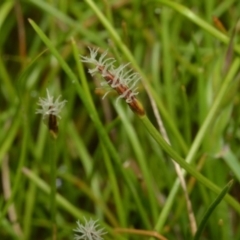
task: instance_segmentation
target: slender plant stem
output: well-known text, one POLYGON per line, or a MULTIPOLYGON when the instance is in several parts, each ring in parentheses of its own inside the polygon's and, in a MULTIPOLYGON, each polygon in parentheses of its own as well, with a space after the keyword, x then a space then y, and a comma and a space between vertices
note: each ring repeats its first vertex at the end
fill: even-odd
POLYGON ((52 238, 53 240, 57 239, 56 234, 57 234, 56 227, 56 171, 57 167, 56 156, 55 151, 56 153, 56 140, 51 138, 50 140, 49 138, 49 157, 51 168, 50 174, 51 176, 51 185, 50 204, 51 213, 52 229, 52 238))
POLYGON ((2 163, 3 157, 9 149, 10 148, 13 141, 17 133, 17 131, 19 127, 21 118, 20 117, 21 112, 21 108, 19 104, 17 107, 16 105, 16 113, 13 119, 13 121, 9 130, 8 131, 7 136, 6 134, 5 140, 1 146, 0 147, 0 168, 2 163))
POLYGON ((23 129, 24 129, 23 134, 22 144, 20 157, 18 163, 17 171, 15 176, 13 188, 11 195, 3 209, 1 211, 1 215, 0 213, 1 218, 4 217, 8 210, 13 200, 16 195, 17 191, 18 191, 21 184, 21 179, 22 173, 21 175, 21 170, 24 165, 26 157, 27 144, 28 138, 28 128, 27 124, 24 124, 23 129))
MULTIPOLYGON (((30 185, 29 185, 26 197, 25 204, 25 213, 23 219, 24 239, 24 240, 28 240, 31 238, 32 226, 31 224, 37 196, 37 193, 36 195, 38 189, 36 184, 32 181, 30 181, 30 185)), ((31 169, 33 169, 32 170, 36 176, 38 176, 40 169, 39 170, 39 165, 42 159, 43 159, 44 149, 45 144, 48 134, 48 130, 44 124, 40 124, 38 137, 36 142, 35 147, 32 152, 36 160, 31 169)))
POLYGON ((132 145, 134 151, 138 160, 139 165, 141 169, 142 175, 143 173, 143 178, 146 183, 149 199, 149 211, 150 211, 153 218, 155 220, 157 219, 157 215, 158 209, 157 207, 156 196, 152 182, 153 182, 152 175, 147 163, 147 158, 146 154, 142 151, 141 145, 138 138, 136 133, 134 130, 134 128, 129 121, 123 108, 122 109, 117 102, 115 107, 124 125, 124 127, 126 131, 129 136, 130 142, 132 145))
MULTIPOLYGON (((117 179, 115 174, 114 173, 113 165, 112 164, 110 160, 110 158, 103 143, 101 143, 101 147, 103 154, 105 164, 107 169, 113 192, 114 197, 116 204, 117 207, 121 207, 122 204, 120 203, 121 199, 119 189, 117 182, 117 179)), ((123 209, 119 208, 118 211, 120 215, 119 216, 119 217, 122 221, 122 225, 123 223, 126 227, 126 219, 124 215, 124 214, 125 213, 120 211, 123 209)))

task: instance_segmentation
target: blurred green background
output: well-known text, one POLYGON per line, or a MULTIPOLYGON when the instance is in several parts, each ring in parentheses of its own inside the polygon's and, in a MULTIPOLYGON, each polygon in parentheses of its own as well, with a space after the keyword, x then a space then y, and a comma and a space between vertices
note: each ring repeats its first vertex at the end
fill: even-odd
MULTIPOLYGON (((157 144, 123 100, 116 103, 117 94, 112 90, 103 101, 102 96, 107 90, 99 86, 104 81, 100 75, 92 77, 88 72, 89 65, 80 63, 80 55, 89 56, 88 47, 99 48, 99 54, 108 49, 108 56, 116 58, 116 66, 128 62, 135 71, 139 72, 144 81, 139 84, 139 98, 151 122, 158 128, 158 120, 155 113, 159 113, 173 149, 181 156, 188 159, 189 152, 195 151, 189 159, 194 168, 222 189, 231 179, 235 180, 229 194, 239 203, 234 206, 223 200, 211 215, 202 234, 201 239, 223 240, 240 239, 240 203, 240 181, 239 76, 239 24, 240 2, 236 0, 183 1, 151 0, 43 0, 3 0, 0 4, 0 167, 1 173, 0 196, 0 239, 73 239, 77 220, 90 219, 99 219, 99 225, 109 232, 103 239, 149 239, 152 232, 156 231, 167 239, 192 239, 191 230, 183 191, 181 187, 174 189, 177 177, 174 166, 167 153, 157 144), (58 138, 54 143, 40 115, 35 114, 39 97, 46 97, 46 88, 55 99, 60 95, 68 101, 61 114, 58 138), (54 158, 57 170, 56 184, 57 188, 56 233, 52 236, 50 184, 52 173, 50 164, 54 158), (40 35, 30 23, 31 18, 45 35, 73 74, 69 73, 40 35), (147 230, 147 236, 131 233, 127 229, 147 230), (154 94, 147 95, 146 85, 152 86, 154 94), (194 146, 197 136, 200 141, 194 146), (112 145, 105 145, 108 140, 112 145), (151 101, 156 103, 154 109, 151 101), (123 230, 119 234, 117 228, 123 230)), ((196 180, 190 175, 186 175, 186 182, 197 225, 201 222, 203 215, 217 195, 196 180)))

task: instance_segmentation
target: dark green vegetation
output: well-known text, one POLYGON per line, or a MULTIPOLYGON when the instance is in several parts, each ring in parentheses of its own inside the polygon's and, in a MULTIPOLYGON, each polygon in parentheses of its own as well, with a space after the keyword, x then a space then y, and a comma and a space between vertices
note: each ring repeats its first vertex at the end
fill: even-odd
POLYGON ((154 231, 169 239, 189 239, 193 238, 186 200, 171 158, 186 170, 185 179, 197 226, 202 226, 203 232, 195 239, 230 240, 240 239, 240 147, 239 73, 240 65, 239 24, 240 2, 236 0, 182 1, 178 3, 166 0, 120 0, 116 1, 98 0, 45 1, 37 0, 21 1, 5 0, 0 3, 0 166, 1 173, 0 202, 0 239, 19 239, 24 240, 37 239, 73 239, 76 221, 84 222, 84 218, 99 219, 99 225, 109 232, 103 239, 149 239, 154 231), (99 88, 104 79, 99 75, 90 76, 87 69, 95 66, 80 62, 80 55, 89 56, 88 46, 99 49, 99 55, 108 48, 108 56, 116 59, 116 66, 129 62, 131 67, 142 76, 137 97, 145 108, 146 116, 136 116, 122 98, 116 104, 117 93, 112 91, 102 100, 103 95, 110 89, 99 88), (60 94, 67 102, 60 115, 58 137, 54 141, 40 115, 35 114, 39 97, 46 98, 46 88, 55 100, 60 94), (164 142, 159 130, 158 112, 171 143, 171 147, 164 142), (231 188, 222 189, 234 178, 231 188), (54 189, 55 176, 57 181, 57 196, 54 189), (146 232, 129 232, 132 228, 146 232))

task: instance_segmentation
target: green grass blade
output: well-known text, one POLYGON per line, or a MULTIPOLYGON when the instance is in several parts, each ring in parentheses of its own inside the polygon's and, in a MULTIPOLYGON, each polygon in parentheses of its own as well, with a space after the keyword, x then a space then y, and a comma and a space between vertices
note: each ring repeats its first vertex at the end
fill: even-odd
POLYGON ((215 200, 214 201, 209 207, 203 217, 200 223, 197 231, 194 237, 194 240, 199 240, 201 235, 208 220, 214 210, 223 199, 231 187, 233 183, 233 180, 231 180, 222 190, 215 200))
POLYGON ((222 157, 226 164, 231 170, 234 174, 234 175, 239 182, 240 182, 240 165, 239 160, 236 156, 232 151, 231 149, 227 149, 226 152, 224 152, 222 157))
MULTIPOLYGON (((229 44, 230 40, 230 38, 215 28, 198 16, 193 12, 186 7, 176 2, 167 0, 156 0, 154 1, 165 5, 169 7, 170 7, 184 16, 190 20, 209 33, 214 37, 226 44, 229 44)), ((234 46, 235 51, 239 54, 240 52, 240 47, 237 45, 234 46)))

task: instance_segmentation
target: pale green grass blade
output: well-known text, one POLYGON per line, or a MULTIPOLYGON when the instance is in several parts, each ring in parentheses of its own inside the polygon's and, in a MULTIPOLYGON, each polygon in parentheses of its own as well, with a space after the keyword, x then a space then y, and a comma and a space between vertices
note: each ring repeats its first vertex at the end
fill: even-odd
POLYGON ((240 164, 239 160, 236 156, 232 151, 231 149, 227 148, 223 154, 222 158, 223 158, 226 164, 230 169, 233 173, 237 180, 240 182, 240 164))

